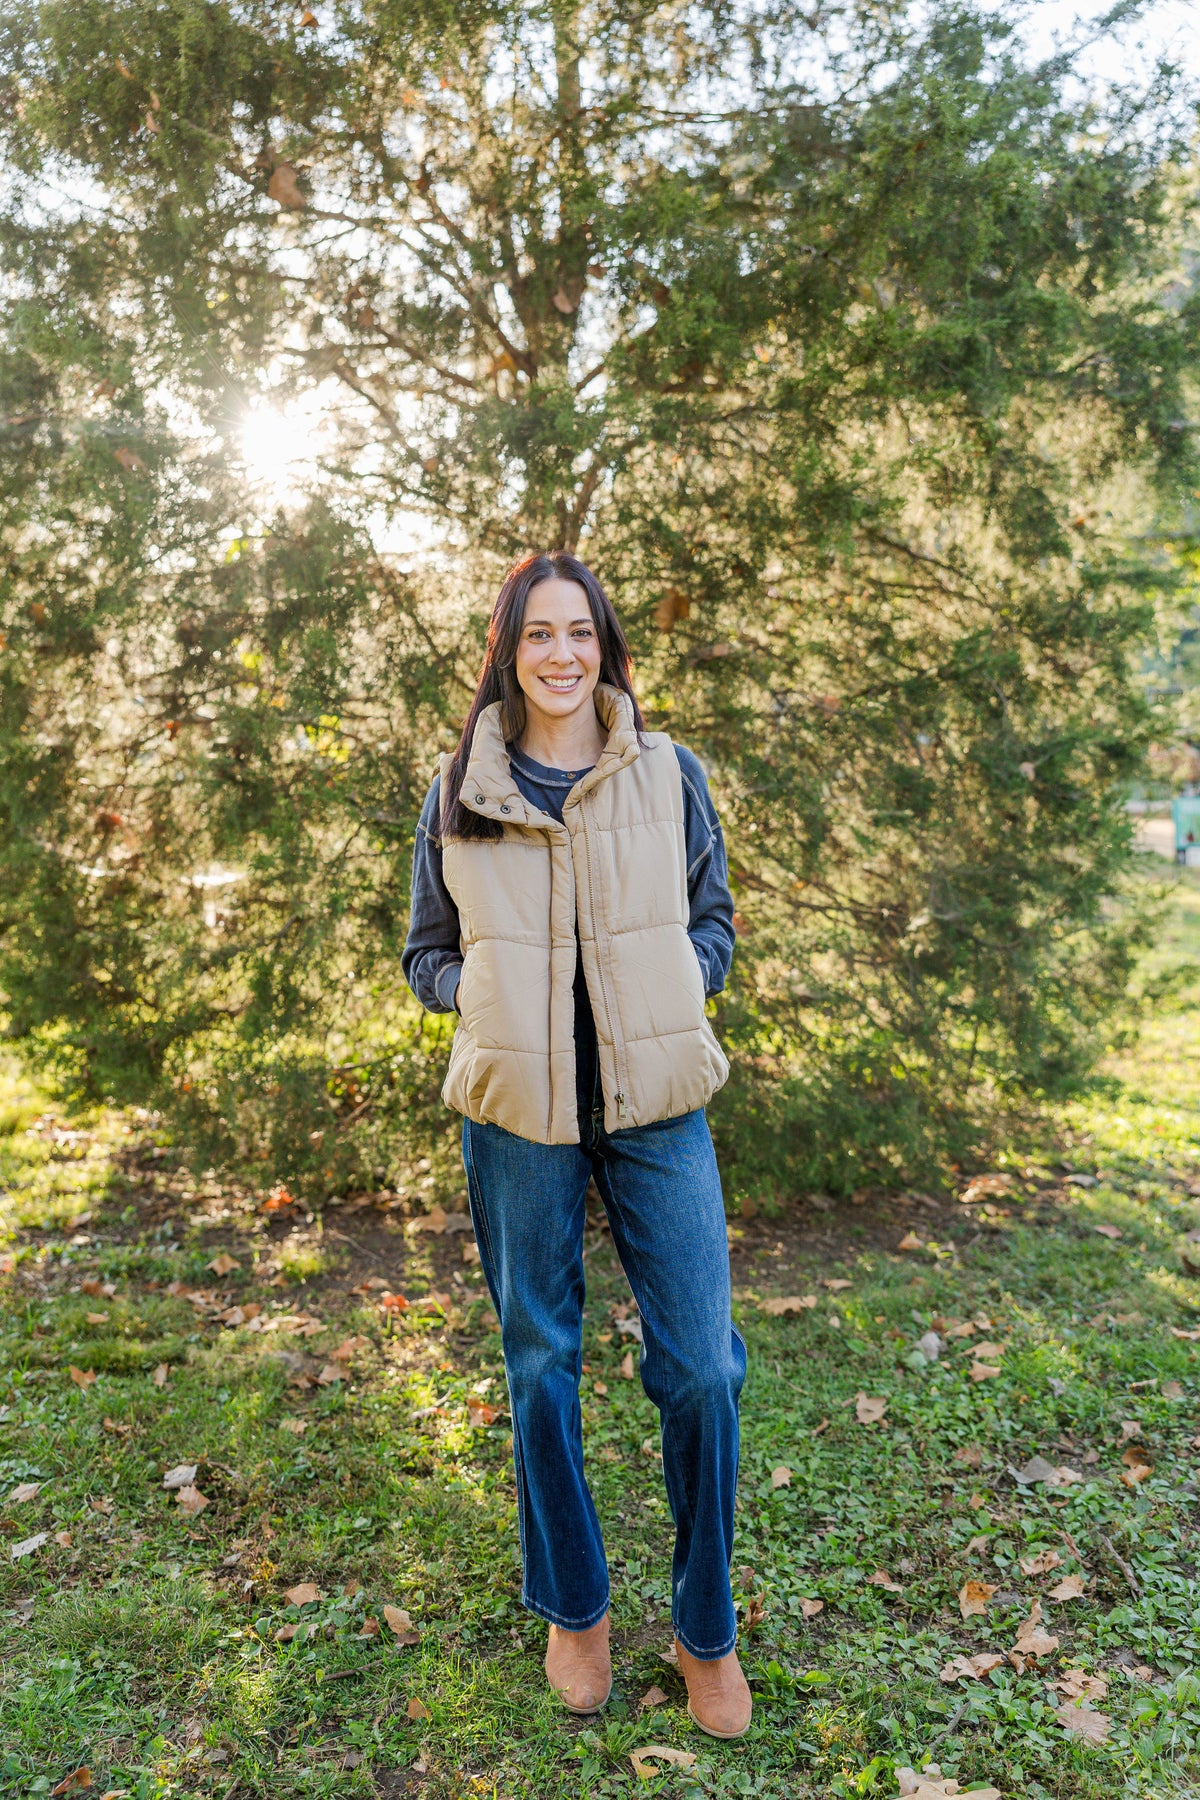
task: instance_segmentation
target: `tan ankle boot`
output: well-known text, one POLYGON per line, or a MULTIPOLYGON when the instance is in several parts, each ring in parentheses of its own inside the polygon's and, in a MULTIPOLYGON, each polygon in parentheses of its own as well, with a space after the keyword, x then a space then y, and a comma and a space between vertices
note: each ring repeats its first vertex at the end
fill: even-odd
POLYGON ((677 1663, 688 1689, 688 1713, 694 1724, 709 1735, 723 1739, 739 1738, 748 1730, 752 1715, 752 1697, 735 1650, 715 1661, 703 1661, 692 1656, 676 1639, 677 1663))
POLYGON ((582 1632, 572 1632, 551 1624, 545 1662, 546 1672, 550 1685, 571 1713, 588 1714, 599 1711, 606 1703, 611 1692, 612 1678, 609 1644, 609 1618, 607 1614, 596 1625, 582 1632))

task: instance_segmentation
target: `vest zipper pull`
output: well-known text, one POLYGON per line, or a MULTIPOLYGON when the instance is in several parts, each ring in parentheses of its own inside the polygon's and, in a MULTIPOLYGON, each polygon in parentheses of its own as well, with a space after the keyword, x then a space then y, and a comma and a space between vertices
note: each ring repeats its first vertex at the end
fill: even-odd
POLYGON ((617 1104, 618 1116, 622 1117, 627 1116, 628 1110, 625 1096, 619 1092, 615 1097, 617 1104))

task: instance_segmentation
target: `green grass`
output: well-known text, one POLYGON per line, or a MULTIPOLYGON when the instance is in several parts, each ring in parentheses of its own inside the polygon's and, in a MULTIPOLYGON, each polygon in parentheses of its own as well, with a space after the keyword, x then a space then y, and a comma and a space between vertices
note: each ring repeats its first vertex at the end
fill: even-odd
MULTIPOLYGON (((104 1114, 66 1123, 11 1069, 0 1082, 0 1155, 6 1259, 0 1282, 0 1526, 5 1534, 0 1789, 40 1796, 83 1764, 98 1795, 522 1796, 681 1795, 892 1796, 895 1767, 937 1761, 947 1776, 1045 1800, 1196 1794, 1200 1787, 1200 1602, 1195 1574, 1200 1344, 1171 1334, 1200 1326, 1200 1247, 1185 1236, 1200 1220, 1200 990, 1158 1006, 1136 1045, 1114 1051, 1089 1097, 1061 1114, 1045 1143, 1013 1146, 995 1166, 1011 1184, 977 1203, 877 1200, 731 1224, 737 1318, 750 1346, 735 1571, 757 1719, 746 1741, 721 1746, 689 1727, 681 1681, 667 1662, 669 1520, 661 1486, 654 1409, 620 1367, 631 1340, 615 1327, 627 1290, 600 1222, 590 1228, 584 1428, 614 1579, 615 1696, 601 1720, 573 1722, 544 1692, 542 1627, 522 1612, 508 1422, 472 1423, 468 1401, 506 1401, 493 1316, 461 1236, 407 1232, 400 1208, 365 1204, 287 1220, 220 1186, 155 1139, 154 1122, 104 1114), (938 1679, 950 1656, 1007 1651, 1038 1596, 1058 1651, 954 1686, 938 1679), (1064 1731, 1052 1682, 1072 1667, 1105 1677, 1108 1742, 1091 1746, 1064 1731), (1002 1343, 998 1376, 971 1380, 971 1338, 951 1338, 934 1362, 915 1347, 924 1332, 979 1316, 974 1342, 1002 1343), (693 1750, 695 1766, 639 1781, 628 1752, 649 1742, 693 1750), (1013 1475, 1036 1453, 1083 1476, 1067 1487, 1022 1486, 1013 1475), (161 1480, 178 1463, 194 1464, 207 1507, 189 1515, 161 1480), (388 1604, 408 1610, 422 1640, 400 1648, 388 1627, 360 1635, 388 1604), (962 1618, 956 1596, 969 1578, 995 1587, 986 1616, 962 1618), (776 1317, 761 1310, 769 1296, 816 1293, 819 1305, 776 1317), (857 1394, 887 1399, 885 1424, 858 1423, 857 1394), (1083 1597, 1054 1603, 1047 1590, 1072 1573, 1087 1584, 1083 1597), (1142 1448, 1151 1474, 1127 1486, 1126 1446, 1142 1448), (1019 1564, 1045 1550, 1062 1558, 1052 1573, 1024 1575, 1019 1564), (384 1310, 370 1277, 407 1295, 407 1311, 384 1310), (303 1581, 320 1587, 321 1601, 297 1609, 285 1591, 303 1581), (254 1321, 216 1321, 216 1307, 262 1307, 254 1321), (44 1545, 13 1561, 10 1546, 44 1532, 44 1545), (639 1714, 638 1699, 655 1685, 666 1702, 639 1714), (350 1335, 366 1340, 338 1364, 331 1353, 350 1335), (223 1275, 206 1267, 221 1251, 240 1265, 223 1275)), ((1200 952, 1200 882, 1186 878, 1155 959, 1158 971, 1200 952)))

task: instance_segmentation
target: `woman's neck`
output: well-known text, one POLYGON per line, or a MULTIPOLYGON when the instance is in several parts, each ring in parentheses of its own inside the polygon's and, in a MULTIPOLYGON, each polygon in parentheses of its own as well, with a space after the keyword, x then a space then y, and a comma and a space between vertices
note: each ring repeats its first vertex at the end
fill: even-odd
POLYGON ((515 747, 534 761, 546 767, 571 770, 594 766, 604 747, 606 737, 593 704, 561 720, 540 718, 528 708, 525 726, 515 742, 515 747))

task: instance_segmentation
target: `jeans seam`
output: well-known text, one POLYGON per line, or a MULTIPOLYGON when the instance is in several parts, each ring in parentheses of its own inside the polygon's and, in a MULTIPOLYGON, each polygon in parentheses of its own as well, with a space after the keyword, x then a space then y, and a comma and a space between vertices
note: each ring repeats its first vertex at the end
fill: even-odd
POLYGON ((565 1630, 580 1631, 586 1630, 600 1621, 610 1609, 611 1601, 611 1588, 606 1596, 603 1604, 599 1609, 579 1620, 570 1619, 541 1604, 530 1597, 527 1591, 523 1588, 521 1602, 525 1609, 565 1630))
POLYGON ((718 1660, 736 1648, 737 1638, 737 1630, 718 1648, 701 1649, 692 1644, 673 1622, 675 1636, 689 1654, 703 1661, 718 1660))

